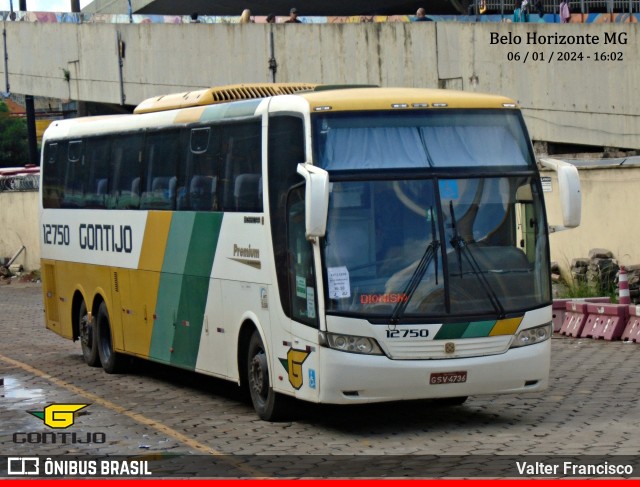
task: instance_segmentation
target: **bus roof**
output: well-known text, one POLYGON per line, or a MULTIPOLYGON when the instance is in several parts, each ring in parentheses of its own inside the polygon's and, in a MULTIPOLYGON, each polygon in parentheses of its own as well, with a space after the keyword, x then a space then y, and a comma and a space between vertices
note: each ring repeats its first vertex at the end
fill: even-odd
POLYGON ((289 94, 296 94, 305 98, 310 105, 311 111, 330 110, 375 110, 397 108, 424 108, 428 107, 471 108, 494 108, 515 107, 515 101, 502 96, 450 90, 411 88, 388 88, 353 86, 344 85, 336 86, 307 83, 268 83, 263 84, 246 84, 222 86, 196 91, 159 96, 145 100, 136 107, 134 113, 138 114, 226 103, 243 100, 256 99, 289 94))
POLYGON ((450 90, 411 88, 355 88, 348 90, 335 90, 311 92, 301 94, 309 103, 311 112, 318 111, 381 110, 412 108, 515 108, 516 104, 513 100, 502 96, 450 90))
POLYGON ((290 95, 280 98, 286 107, 293 98, 308 105, 310 113, 374 110, 452 108, 488 109, 505 108, 516 108, 516 103, 511 99, 501 96, 450 90, 412 88, 391 88, 319 85, 308 83, 282 83, 284 84, 244 85, 226 86, 185 93, 168 95, 146 100, 137 107, 134 113, 143 116, 113 115, 60 120, 52 122, 45 134, 45 139, 97 135, 119 131, 133 131, 174 126, 194 122, 203 122, 252 116, 263 98, 280 95, 290 95))

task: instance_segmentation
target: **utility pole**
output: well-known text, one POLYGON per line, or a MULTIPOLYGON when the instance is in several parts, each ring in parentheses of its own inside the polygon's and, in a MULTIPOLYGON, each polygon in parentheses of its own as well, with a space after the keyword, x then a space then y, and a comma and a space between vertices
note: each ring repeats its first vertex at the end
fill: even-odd
POLYGON ((269 69, 272 73, 272 82, 274 83, 276 82, 277 62, 275 56, 274 38, 273 25, 274 24, 270 23, 270 50, 269 69))
MULTIPOLYGON (((28 136, 29 160, 29 164, 39 165, 39 154, 37 150, 36 120, 35 111, 35 104, 33 95, 26 95, 25 99, 28 136)), ((27 0, 19 0, 19 11, 27 11, 27 0)))
POLYGON ((2 95, 9 98, 10 94, 9 74, 8 61, 7 39, 6 37, 6 27, 3 21, 3 33, 2 31, 3 36, 4 56, 4 63, 5 81, 5 85, 6 91, 2 95))
POLYGON ((125 57, 125 43, 122 39, 120 31, 117 31, 116 39, 117 43, 118 65, 119 73, 120 91, 121 105, 124 106, 125 104, 126 97, 124 92, 123 61, 125 57))
POLYGON ((34 99, 33 95, 26 95, 25 100, 27 120, 28 137, 29 159, 29 163, 35 165, 39 165, 39 154, 37 148, 36 120, 34 99))

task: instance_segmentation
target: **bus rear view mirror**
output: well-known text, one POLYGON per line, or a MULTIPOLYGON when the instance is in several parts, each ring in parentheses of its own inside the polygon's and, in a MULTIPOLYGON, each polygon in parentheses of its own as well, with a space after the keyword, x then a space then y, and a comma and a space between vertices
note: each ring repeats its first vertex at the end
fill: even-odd
POLYGON ((543 166, 553 169, 557 173, 559 193, 563 222, 563 226, 554 225, 550 225, 550 231, 555 232, 577 227, 580 225, 581 217, 581 194, 579 174, 575 166, 564 161, 548 158, 542 158, 540 161, 543 166))
POLYGON ((297 172, 306 180, 305 197, 305 235, 308 240, 324 236, 326 231, 329 197, 329 177, 328 172, 309 163, 306 163, 297 165, 297 172))

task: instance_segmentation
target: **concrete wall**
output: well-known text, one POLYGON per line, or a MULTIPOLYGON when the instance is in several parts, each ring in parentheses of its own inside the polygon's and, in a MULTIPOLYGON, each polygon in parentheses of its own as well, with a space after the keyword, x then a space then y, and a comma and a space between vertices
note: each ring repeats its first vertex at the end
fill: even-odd
MULTIPOLYGON (((635 167, 579 168, 581 182, 582 204, 582 222, 578 228, 556 233, 550 235, 551 259, 557 262, 564 271, 568 272, 572 258, 587 257, 591 248, 605 248, 613 252, 621 265, 640 264, 640 225, 638 225, 638 189, 640 185, 640 165, 635 167)), ((552 176, 552 192, 545 193, 545 200, 550 224, 562 224, 558 195, 557 182, 554 172, 544 171, 541 176, 552 176)))
POLYGON ((38 217, 38 191, 28 192, 0 192, 0 259, 11 257, 24 245, 26 249, 22 252, 14 263, 22 265, 26 271, 36 270, 40 268, 40 257, 38 217))
MULTIPOLYGON (((457 23, 452 22, 406 23, 386 23, 273 25, 278 81, 303 81, 336 84, 350 83, 451 88, 508 95, 523 107, 532 138, 538 140, 640 149, 640 98, 637 92, 637 81, 640 77, 640 26, 636 24, 457 23), (600 39, 597 45, 532 45, 526 43, 533 34, 540 36, 569 35, 588 35, 600 39), (621 61, 595 61, 596 54, 605 52, 623 57, 621 61), (492 31, 499 36, 511 36, 511 44, 492 43, 492 31), (558 52, 575 54, 575 60, 558 60, 558 52), (605 34, 615 34, 616 44, 604 44, 605 34)), ((270 56, 270 26, 262 24, 66 24, 27 22, 6 22, 11 91, 20 93, 112 103, 121 103, 117 50, 117 32, 127 45, 123 68, 123 90, 127 104, 136 104, 148 97, 216 85, 272 81, 268 63, 270 56)), ((0 62, 0 86, 4 83, 4 66, 0 62)))

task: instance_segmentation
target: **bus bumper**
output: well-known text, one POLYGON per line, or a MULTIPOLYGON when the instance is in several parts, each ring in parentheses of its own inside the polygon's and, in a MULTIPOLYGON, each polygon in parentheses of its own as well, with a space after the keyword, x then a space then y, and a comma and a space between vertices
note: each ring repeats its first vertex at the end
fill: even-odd
POLYGON ((551 339, 542 343, 508 350, 505 354, 460 359, 440 360, 391 360, 384 356, 376 356, 347 353, 325 348, 321 349, 323 367, 318 375, 319 403, 345 404, 453 397, 475 395, 532 392, 544 390, 549 384, 551 339), (465 383, 430 384, 431 373, 456 372, 466 371, 467 376, 465 383))

